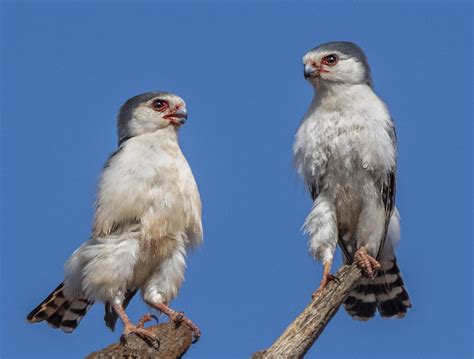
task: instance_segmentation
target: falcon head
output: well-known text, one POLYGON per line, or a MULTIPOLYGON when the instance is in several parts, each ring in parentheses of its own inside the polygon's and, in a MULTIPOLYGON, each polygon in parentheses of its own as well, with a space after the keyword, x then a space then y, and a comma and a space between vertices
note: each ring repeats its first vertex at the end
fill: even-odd
POLYGON ((120 109, 118 116, 118 129, 119 143, 128 138, 152 132, 170 127, 177 130, 182 125, 186 122, 187 114, 185 102, 178 96, 170 93, 162 92, 148 92, 131 98, 124 103, 120 109))
POLYGON ((303 56, 304 72, 305 78, 314 85, 335 83, 358 84, 364 83, 371 86, 372 84, 370 69, 365 55, 361 49, 353 43, 349 42, 330 42, 321 45, 311 50, 303 56))

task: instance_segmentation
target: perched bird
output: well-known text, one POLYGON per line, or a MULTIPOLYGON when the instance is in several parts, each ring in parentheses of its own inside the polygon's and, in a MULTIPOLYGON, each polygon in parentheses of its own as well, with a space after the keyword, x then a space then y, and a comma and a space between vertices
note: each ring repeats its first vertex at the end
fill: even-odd
POLYGON ((178 131, 187 118, 185 102, 174 94, 163 92, 149 92, 134 97, 125 102, 118 113, 118 148, 108 159, 102 172, 98 188, 95 216, 91 238, 80 246, 65 263, 65 280, 40 304, 26 318, 31 323, 43 321, 68 333, 73 331, 95 301, 105 302, 105 323, 113 331, 118 317, 122 319, 125 335, 135 333, 144 337, 155 338, 143 325, 152 318, 149 314, 144 315, 135 326, 125 313, 126 307, 137 291, 141 290, 144 301, 176 321, 184 322, 194 331, 195 339, 199 338, 200 332, 197 326, 180 312, 173 311, 167 304, 176 296, 184 278, 186 250, 202 243, 201 204, 200 197, 194 177, 178 143, 178 131))
POLYGON ((365 53, 356 45, 349 42, 330 42, 310 50, 303 58, 305 78, 313 85, 315 92, 314 97, 297 131, 293 150, 297 169, 307 185, 314 202, 310 213, 306 219, 303 227, 309 238, 310 251, 324 266, 323 276, 317 293, 334 277, 330 274, 335 248, 339 243, 345 263, 357 263, 364 271, 365 275, 346 300, 345 307, 349 314, 357 319, 366 320, 374 316, 377 309, 382 317, 404 316, 411 304, 397 265, 394 248, 400 237, 400 219, 395 204, 396 164, 397 160, 395 128, 386 105, 374 92, 370 70, 365 53))

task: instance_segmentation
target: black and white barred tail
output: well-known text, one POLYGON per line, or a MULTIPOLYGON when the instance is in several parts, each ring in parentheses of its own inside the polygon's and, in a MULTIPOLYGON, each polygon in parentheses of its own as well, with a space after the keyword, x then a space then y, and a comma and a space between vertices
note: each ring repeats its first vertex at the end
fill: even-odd
POLYGON ((374 278, 363 277, 355 288, 350 293, 345 302, 345 309, 354 319, 367 320, 373 317, 378 309, 381 317, 396 317, 400 318, 405 316, 407 309, 411 307, 411 303, 402 278, 395 257, 392 261, 381 261, 381 267, 374 278))
POLYGON ((52 293, 27 316, 27 321, 31 323, 46 321, 48 325, 54 328, 59 328, 66 333, 71 333, 79 324, 82 319, 93 304, 95 302, 80 298, 72 300, 66 300, 63 290, 64 285, 62 282, 52 293))

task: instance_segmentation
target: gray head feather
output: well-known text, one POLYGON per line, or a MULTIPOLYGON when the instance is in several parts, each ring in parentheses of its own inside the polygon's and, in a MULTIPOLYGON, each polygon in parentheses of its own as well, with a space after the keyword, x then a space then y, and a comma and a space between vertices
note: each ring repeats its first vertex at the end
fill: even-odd
POLYGON ((310 51, 336 51, 342 53, 351 57, 362 63, 366 71, 366 81, 368 85, 372 86, 372 81, 370 67, 366 56, 362 49, 354 43, 346 41, 340 41, 336 42, 330 42, 322 44, 318 46, 310 51))
POLYGON ((153 98, 170 94, 166 92, 154 91, 141 94, 133 97, 127 100, 121 107, 117 118, 118 134, 119 145, 124 141, 132 136, 129 127, 129 123, 132 118, 134 110, 142 103, 146 102, 153 98))

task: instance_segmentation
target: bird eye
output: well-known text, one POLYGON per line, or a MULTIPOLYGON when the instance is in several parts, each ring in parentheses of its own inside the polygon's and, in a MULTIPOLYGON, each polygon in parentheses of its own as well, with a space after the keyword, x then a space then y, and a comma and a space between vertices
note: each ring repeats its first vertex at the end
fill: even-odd
POLYGON ((157 99, 152 102, 152 107, 153 109, 158 111, 162 111, 168 106, 167 102, 163 100, 157 99))
POLYGON ((334 54, 330 54, 332 55, 325 56, 322 61, 324 65, 332 66, 336 65, 338 61, 338 56, 334 54))

